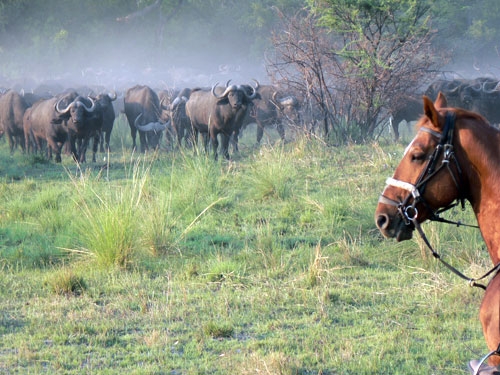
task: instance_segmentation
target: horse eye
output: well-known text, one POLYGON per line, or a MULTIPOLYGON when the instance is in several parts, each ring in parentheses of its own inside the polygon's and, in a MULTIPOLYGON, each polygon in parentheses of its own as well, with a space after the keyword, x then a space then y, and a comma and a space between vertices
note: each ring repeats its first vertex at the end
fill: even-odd
POLYGON ((420 162, 424 160, 425 160, 426 156, 427 155, 423 152, 416 152, 411 155, 411 161, 414 162, 420 162))

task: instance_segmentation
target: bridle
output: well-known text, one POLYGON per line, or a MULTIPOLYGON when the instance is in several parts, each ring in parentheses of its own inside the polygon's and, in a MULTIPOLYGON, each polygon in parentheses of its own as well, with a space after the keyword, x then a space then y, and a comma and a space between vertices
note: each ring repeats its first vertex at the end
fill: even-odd
POLYGON ((470 286, 475 286, 485 289, 487 288, 483 285, 476 282, 482 280, 500 269, 500 263, 496 265, 484 275, 478 278, 471 278, 466 276, 441 258, 440 254, 435 251, 422 229, 420 224, 417 219, 418 215, 417 204, 423 205, 430 213, 429 220, 455 224, 458 226, 468 226, 478 228, 476 225, 468 225, 444 219, 438 215, 460 204, 464 210, 465 206, 465 194, 461 188, 462 184, 462 171, 455 156, 453 144, 453 138, 455 127, 455 112, 447 112, 445 118, 445 126, 442 134, 426 127, 422 127, 418 130, 426 132, 439 139, 439 141, 434 151, 428 160, 427 164, 419 176, 414 184, 392 178, 386 179, 386 185, 396 187, 408 191, 406 198, 400 202, 389 198, 381 194, 378 202, 397 207, 398 213, 402 218, 406 225, 413 225, 433 255, 438 260, 454 273, 460 277, 468 281, 470 286), (432 209, 425 200, 423 196, 427 183, 443 169, 445 169, 449 172, 458 192, 458 197, 454 202, 447 206, 436 210, 432 209), (441 165, 437 164, 441 157, 441 165), (450 167, 452 163, 455 168, 450 167))
POLYGON ((406 225, 410 225, 418 216, 417 204, 423 204, 430 213, 429 220, 442 221, 439 214, 456 206, 460 203, 462 207, 465 207, 465 195, 461 189, 462 176, 462 172, 454 153, 452 141, 455 127, 455 112, 447 112, 445 119, 445 126, 442 134, 427 127, 421 127, 418 131, 427 132, 439 140, 438 144, 431 155, 428 159, 426 167, 424 168, 414 184, 391 178, 386 179, 386 185, 396 187, 408 191, 408 194, 403 201, 396 201, 387 197, 382 194, 379 199, 379 202, 397 207, 399 214, 406 225), (445 168, 450 174, 458 192, 458 197, 455 202, 443 208, 434 211, 423 198, 424 191, 427 183, 445 168), (456 172, 451 168, 450 164, 454 164, 456 172), (437 163, 442 156, 442 160, 440 165, 437 163))

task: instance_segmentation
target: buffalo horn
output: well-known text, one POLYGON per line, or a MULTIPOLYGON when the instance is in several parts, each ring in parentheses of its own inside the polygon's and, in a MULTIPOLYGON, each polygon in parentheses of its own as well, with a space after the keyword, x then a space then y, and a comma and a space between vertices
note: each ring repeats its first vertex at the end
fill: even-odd
POLYGON ((283 98, 279 100, 280 104, 284 106, 296 106, 298 103, 296 98, 291 96, 289 96, 284 98, 283 98))
POLYGON ((486 82, 482 84, 482 89, 485 93, 489 93, 488 94, 500 91, 500 82, 497 82, 494 88, 490 90, 485 87, 487 83, 486 82))
POLYGON ((74 105, 74 101, 69 104, 68 106, 63 109, 59 108, 59 106, 63 100, 64 98, 65 97, 61 98, 56 102, 55 107, 56 112, 60 113, 61 114, 68 112, 72 105, 74 105))
POLYGON ((89 106, 88 108, 85 103, 81 101, 78 101, 84 108, 87 112, 94 112, 96 105, 95 107, 95 102, 90 96, 86 97, 90 100, 91 104, 90 108, 89 106))
POLYGON ((170 125, 170 119, 167 123, 163 124, 159 122, 151 122, 144 125, 139 125, 138 122, 139 118, 143 115, 140 113, 134 122, 134 126, 140 131, 146 132, 149 131, 156 131, 154 132, 162 131, 166 129, 166 127, 170 125))
POLYGON ((117 95, 116 91, 113 90, 111 93, 108 93, 108 96, 111 101, 113 101, 117 99, 117 95))
POLYGON ((253 99, 255 98, 257 94, 257 90, 253 86, 249 85, 252 89, 253 91, 254 92, 250 95, 247 94, 247 90, 242 86, 241 85, 237 87, 238 90, 242 90, 245 96, 249 99, 253 99))
POLYGON ((212 91, 213 97, 214 95, 217 99, 221 99, 226 97, 230 91, 235 90, 238 88, 234 85, 228 86, 225 90, 220 96, 215 93, 215 89, 219 82, 217 82, 212 88, 211 93, 212 91))

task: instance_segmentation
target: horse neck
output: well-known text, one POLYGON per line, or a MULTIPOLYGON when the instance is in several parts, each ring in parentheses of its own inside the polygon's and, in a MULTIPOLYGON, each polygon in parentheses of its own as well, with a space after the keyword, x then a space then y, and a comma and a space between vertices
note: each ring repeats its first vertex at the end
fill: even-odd
POLYGON ((466 125, 459 133, 459 142, 463 150, 465 160, 459 162, 468 185, 468 199, 476 216, 481 233, 487 247, 493 263, 497 265, 500 261, 500 221, 498 217, 500 213, 500 196, 499 192, 500 182, 500 133, 492 127, 483 127, 479 128, 466 125))

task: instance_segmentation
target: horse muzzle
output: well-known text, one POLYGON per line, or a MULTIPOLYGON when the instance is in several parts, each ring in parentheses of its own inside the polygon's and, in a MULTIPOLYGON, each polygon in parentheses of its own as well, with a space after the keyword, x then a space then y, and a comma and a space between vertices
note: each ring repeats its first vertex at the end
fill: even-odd
POLYGON ((387 238, 395 238, 397 242, 408 240, 412 238, 414 228, 413 224, 406 224, 404 220, 398 215, 391 218, 389 214, 382 212, 377 211, 375 217, 375 222, 377 227, 382 234, 387 238))

